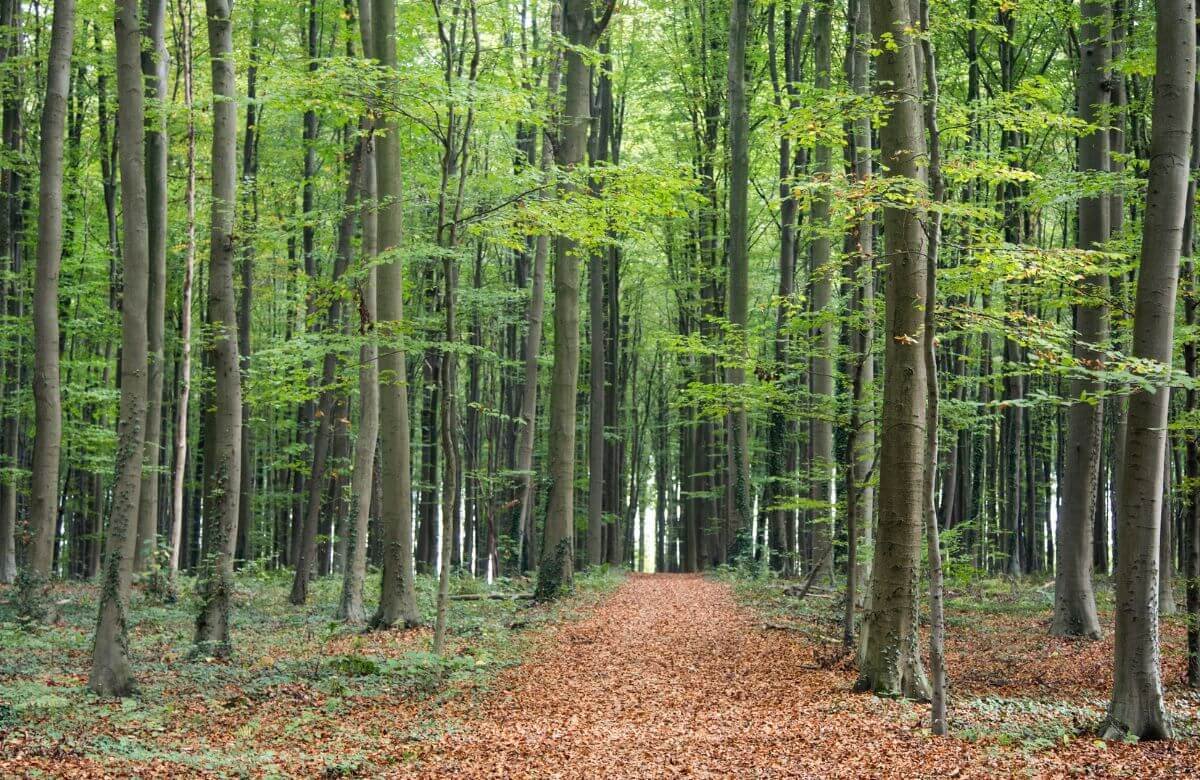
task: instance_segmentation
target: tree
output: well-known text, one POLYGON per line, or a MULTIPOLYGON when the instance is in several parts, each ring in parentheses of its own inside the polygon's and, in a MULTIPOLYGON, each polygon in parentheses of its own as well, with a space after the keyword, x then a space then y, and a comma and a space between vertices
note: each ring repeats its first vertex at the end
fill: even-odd
MULTIPOLYGON (((810 377, 816 412, 811 424, 811 448, 812 498, 817 509, 813 518, 814 554, 820 558, 816 566, 824 573, 832 573, 833 554, 825 555, 833 540, 831 480, 834 459, 832 409, 835 404, 835 369, 836 323, 832 310, 836 271, 833 263, 830 233, 830 193, 826 187, 832 175, 832 150, 828 143, 819 142, 815 152, 815 169, 813 174, 822 188, 813 199, 811 213, 813 226, 816 231, 811 247, 812 310, 815 317, 813 352, 810 377)), ((814 79, 817 90, 828 91, 831 86, 831 56, 832 12, 829 2, 817 3, 813 29, 814 79)))
MULTIPOLYGON (((386 116, 376 122, 375 154, 378 197, 378 251, 381 258, 378 274, 378 294, 379 324, 389 342, 380 357, 380 449, 382 488, 383 566, 380 604, 371 622, 376 627, 389 628, 398 624, 409 628, 421 623, 416 603, 412 553, 411 474, 410 441, 405 350, 391 341, 399 336, 403 321, 403 267, 398 252, 402 236, 403 214, 401 203, 399 125, 394 117, 386 116)), ((390 74, 396 70, 395 11, 392 0, 372 0, 372 54, 390 74)))
MULTIPOLYGON (((879 512, 871 585, 871 611, 867 614, 857 690, 921 698, 930 694, 917 645, 917 580, 924 515, 928 377, 922 345, 927 289, 925 211, 918 199, 911 205, 893 203, 884 207, 884 233, 889 263, 886 275, 885 373, 879 473, 879 512)), ((910 4, 901 0, 872 0, 871 12, 874 38, 890 37, 894 44, 882 48, 876 56, 876 94, 885 100, 890 110, 878 133, 887 184, 900 190, 924 188, 925 127, 920 99, 922 78, 910 4)))
POLYGON ((46 94, 41 121, 37 266, 34 284, 34 307, 35 361, 33 386, 36 406, 37 435, 34 444, 29 523, 33 537, 28 554, 28 570, 35 579, 47 578, 51 572, 57 523, 57 506, 62 430, 61 380, 59 362, 59 330, 58 293, 63 241, 63 178, 67 107, 75 22, 75 6, 73 0, 55 4, 51 35, 50 57, 47 68, 46 94))
MULTIPOLYGON (((749 115, 746 94, 746 51, 749 23, 749 0, 732 0, 729 25, 728 96, 728 134, 730 151, 729 182, 729 306, 730 336, 735 342, 736 353, 728 370, 727 382, 736 389, 745 383, 744 363, 748 358, 747 332, 749 299, 747 202, 749 186, 749 115)), ((749 531, 751 523, 751 499, 749 422, 745 401, 738 399, 732 412, 729 445, 732 449, 733 511, 731 536, 749 531)))
MULTIPOLYGON (((1101 634, 1092 587, 1092 534, 1097 492, 1103 416, 1102 383, 1089 374, 1071 380, 1062 510, 1059 516, 1054 617, 1050 633, 1057 635, 1099 638, 1101 634)), ((1107 27, 1112 22, 1105 2, 1082 2, 1083 23, 1080 32, 1080 63, 1078 79, 1078 98, 1080 118, 1096 126, 1105 122, 1110 51, 1107 27)), ((1077 360, 1089 369, 1103 361, 1102 351, 1107 335, 1107 317, 1105 304, 1091 301, 1077 307, 1078 338, 1075 349, 1077 360)), ((1079 244, 1085 250, 1100 250, 1109 237, 1109 206, 1105 197, 1098 196, 1081 199, 1079 209, 1079 244)), ((1101 126, 1079 139, 1079 161, 1081 170, 1103 172, 1109 167, 1109 133, 1101 126)), ((1095 273, 1087 278, 1088 295, 1101 298, 1108 285, 1106 277, 1095 273)))
MULTIPOLYGON (((575 237, 563 234, 555 238, 554 297, 554 351, 550 403, 550 432, 548 457, 551 485, 537 585, 538 598, 553 599, 573 585, 574 473, 576 412, 579 354, 579 242, 575 237)), ((564 175, 559 188, 568 193, 578 188, 569 175, 583 161, 590 118, 590 70, 580 49, 593 46, 605 29, 615 7, 615 2, 608 2, 600 20, 596 18, 592 0, 563 0, 563 29, 569 46, 564 53, 564 74, 565 92, 556 160, 564 175)))
MULTIPOLYGON (((1165 445, 1170 389, 1166 386, 1155 389, 1137 388, 1130 393, 1124 457, 1119 466, 1121 503, 1119 508, 1115 594, 1114 686, 1105 729, 1106 739, 1130 735, 1142 739, 1170 738, 1171 728, 1163 700, 1159 661, 1158 616, 1159 539, 1165 465, 1165 445)), ((1179 263, 1183 242, 1196 72, 1195 6, 1190 0, 1157 0, 1156 5, 1156 65, 1150 147, 1150 165, 1133 327, 1133 356, 1171 364, 1179 263)))
POLYGON ((236 83, 233 58, 233 31, 232 8, 228 0, 206 0, 213 92, 212 169, 208 318, 212 334, 207 353, 215 374, 214 409, 209 418, 204 483, 208 490, 204 503, 210 519, 200 577, 201 608, 196 621, 195 641, 197 649, 223 658, 232 652, 229 619, 239 508, 242 460, 242 403, 237 331, 237 305, 234 285, 237 141, 236 83))
POLYGON ((124 239, 122 246, 123 273, 121 391, 115 485, 105 544, 98 619, 93 642, 92 665, 87 688, 102 696, 125 697, 136 689, 128 654, 127 612, 136 535, 142 467, 148 385, 147 370, 147 312, 149 277, 149 248, 144 151, 144 102, 141 63, 141 33, 136 0, 119 0, 115 10, 116 52, 118 90, 119 151, 124 239))
POLYGON ((184 520, 184 493, 188 455, 188 431, 191 382, 193 276, 196 252, 196 223, 195 204, 196 182, 196 130, 194 112, 192 37, 191 17, 188 13, 180 13, 183 90, 187 118, 186 133, 186 179, 184 196, 186 216, 186 239, 179 322, 179 337, 181 344, 179 363, 179 385, 175 425, 169 548, 169 570, 172 575, 179 570, 184 520))
MULTIPOLYGON (((367 539, 373 490, 374 470, 379 427, 379 395, 378 346, 374 333, 377 316, 377 269, 373 266, 378 250, 378 193, 373 141, 364 144, 362 161, 363 191, 361 214, 362 235, 361 252, 364 263, 371 264, 360 290, 360 334, 365 337, 359 352, 359 422, 351 481, 351 516, 349 522, 342 593, 337 617, 353 623, 364 622, 367 617, 363 597, 363 587, 366 574, 367 539)), ((373 30, 370 0, 358 0, 358 18, 364 58, 372 58, 373 30)))
POLYGON ((149 40, 141 55, 141 65, 145 81, 148 110, 145 140, 147 202, 147 221, 149 234, 150 268, 147 318, 148 362, 148 391, 143 476, 139 497, 137 536, 133 566, 135 571, 144 571, 152 565, 157 544, 159 467, 160 463, 163 411, 165 302, 167 294, 168 192, 168 155, 169 139, 167 131, 168 88, 167 75, 169 63, 165 41, 165 0, 146 0, 144 14, 145 35, 149 40))

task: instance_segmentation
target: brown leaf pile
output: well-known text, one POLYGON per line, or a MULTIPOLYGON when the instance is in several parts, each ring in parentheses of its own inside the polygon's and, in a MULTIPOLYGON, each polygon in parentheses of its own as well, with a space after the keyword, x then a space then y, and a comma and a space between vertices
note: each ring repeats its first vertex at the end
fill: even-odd
POLYGON ((401 772, 404 776, 477 778, 528 777, 822 777, 1195 777, 1200 769, 1200 749, 1184 743, 1133 746, 1095 744, 1089 739, 1075 739, 1062 747, 1034 753, 1012 746, 931 737, 924 727, 926 713, 922 706, 850 693, 849 673, 815 669, 813 645, 789 632, 763 631, 753 617, 736 607, 725 585, 697 576, 636 576, 586 620, 564 628, 527 663, 503 676, 503 690, 464 715, 465 724, 419 752, 420 763, 401 772))
MULTIPOLYGON (((0 732, 0 777, 196 777, 203 773, 184 758, 201 750, 217 755, 248 743, 273 753, 272 763, 250 770, 254 776, 320 777, 341 775, 437 778, 815 778, 1200 777, 1200 747, 1195 740, 1141 745, 1104 744, 1084 734, 1038 749, 982 734, 974 741, 929 736, 925 706, 849 693, 854 673, 844 666, 823 670, 818 646, 800 632, 764 629, 760 617, 735 603, 727 585, 699 575, 632 576, 617 593, 579 620, 542 633, 526 662, 501 672, 485 692, 466 690, 416 701, 398 694, 346 698, 336 713, 325 713, 327 698, 304 685, 284 683, 253 699, 233 687, 214 698, 191 693, 179 701, 204 712, 155 734, 134 734, 175 751, 176 761, 90 756, 70 744, 31 746, 20 731, 0 732), (339 758, 358 754, 358 764, 331 771, 339 758), (298 712, 315 716, 297 729, 298 712)), ((1107 643, 1049 641, 1035 618, 992 615, 951 632, 952 722, 958 706, 960 723, 1012 725, 1006 710, 968 713, 971 695, 1042 697, 1083 702, 1097 697, 1106 685, 1107 643)), ((423 640, 420 631, 376 634, 362 639, 372 652, 387 653, 423 640)), ((96 730, 104 733, 111 709, 95 702, 96 730)), ((1172 627, 1164 644, 1173 649, 1179 638, 1172 627)))

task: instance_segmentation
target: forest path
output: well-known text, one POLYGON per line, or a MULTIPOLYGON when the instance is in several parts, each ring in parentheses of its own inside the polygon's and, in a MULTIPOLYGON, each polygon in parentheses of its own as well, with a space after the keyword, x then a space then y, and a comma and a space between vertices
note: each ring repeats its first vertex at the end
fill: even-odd
POLYGON ((501 675, 495 691, 470 706, 450 704, 444 714, 463 720, 437 741, 420 750, 419 762, 407 771, 430 777, 851 777, 938 776, 937 767, 972 766, 960 776, 997 771, 979 751, 958 741, 932 740, 920 729, 925 708, 851 693, 848 673, 817 669, 811 644, 789 632, 763 630, 758 619, 736 605, 727 585, 698 575, 635 575, 585 618, 554 631, 526 663, 501 675))

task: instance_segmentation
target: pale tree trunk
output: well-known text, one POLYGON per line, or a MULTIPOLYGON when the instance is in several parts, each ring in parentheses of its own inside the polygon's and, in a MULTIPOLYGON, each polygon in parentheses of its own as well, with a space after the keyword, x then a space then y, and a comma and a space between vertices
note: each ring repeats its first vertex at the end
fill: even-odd
POLYGON ((163 377, 165 368, 164 327, 167 276, 166 265, 167 243, 167 172, 169 140, 167 133, 167 110, 169 99, 167 88, 168 55, 165 43, 165 0, 145 0, 143 11, 143 22, 148 43, 141 52, 141 65, 146 84, 147 116, 145 143, 147 208, 150 260, 147 321, 148 355, 148 390, 142 484, 140 489, 137 534, 133 567, 136 572, 144 571, 152 565, 157 544, 159 467, 161 460, 163 377))
MULTIPOLYGON (((360 335, 364 340, 359 353, 359 422, 351 481, 351 514, 349 518, 343 585, 337 616, 349 622, 360 623, 367 619, 363 596, 366 567, 367 538, 373 488, 374 464, 379 428, 379 397, 378 346, 374 331, 377 309, 377 269, 373 266, 377 253, 377 194, 374 147, 373 141, 369 141, 363 148, 363 207, 360 211, 362 229, 361 248, 364 264, 371 266, 360 289, 360 335)), ((364 57, 372 58, 371 0, 358 0, 359 21, 364 57)))
POLYGON ((923 336, 925 368, 928 379, 925 498, 927 557, 929 568, 930 607, 931 733, 942 737, 948 732, 946 679, 944 597, 943 576, 937 507, 935 501, 938 465, 939 388, 937 373, 936 341, 936 277, 941 236, 941 206, 945 199, 944 184, 941 173, 941 145, 937 112, 939 97, 937 62, 929 27, 929 0, 921 0, 920 7, 922 36, 921 41, 926 83, 925 120, 929 143, 928 172, 934 209, 927 217, 927 270, 923 336))
POLYGON ((88 689, 102 696, 124 697, 136 690, 128 652, 127 611, 139 505, 147 396, 147 314, 149 254, 144 156, 144 108, 140 30, 136 0, 119 0, 115 12, 120 172, 124 237, 122 254, 123 276, 121 368, 121 390, 115 475, 110 518, 105 541, 105 558, 101 574, 99 610, 88 689))
MULTIPOLYGON (((728 256, 729 267, 728 316, 735 348, 733 362, 727 373, 727 381, 734 389, 735 398, 739 387, 745 384, 744 361, 748 358, 747 333, 749 298, 748 252, 749 125, 745 72, 750 0, 732 0, 729 27, 729 52, 727 76, 728 104, 728 134, 730 150, 729 175, 728 256)), ((732 549, 735 555, 741 552, 740 535, 749 532, 751 525, 751 492, 748 417, 744 402, 736 399, 729 419, 732 424, 729 443, 732 449, 733 479, 732 549)))
MULTIPOLYGON (((850 429, 853 445, 851 463, 846 466, 852 471, 856 490, 853 494, 855 523, 858 527, 854 536, 870 543, 874 537, 875 487, 871 484, 875 455, 874 392, 875 380, 874 338, 875 323, 874 215, 868 211, 862 215, 855 228, 856 249, 853 306, 862 316, 862 325, 851 336, 857 379, 852 401, 862 419, 850 429)), ((853 87, 855 94, 865 99, 870 95, 871 6, 869 0, 855 0, 853 63, 853 87)), ((871 116, 863 111, 854 122, 854 176, 860 186, 866 186, 873 175, 871 116)), ((852 576, 856 586, 854 595, 861 606, 867 596, 871 569, 869 560, 856 560, 852 576)))
MULTIPOLYGON (((1091 376, 1071 378, 1069 393, 1072 401, 1068 414, 1062 505, 1058 520, 1055 601, 1051 634, 1099 639, 1101 634, 1092 585, 1094 516, 1096 507, 1103 419, 1102 382, 1091 376)), ((1079 117, 1086 122, 1103 124, 1108 96, 1110 50, 1107 31, 1111 20, 1104 0, 1083 0, 1078 85, 1079 117)), ((1077 307, 1078 338, 1075 347, 1075 357, 1091 368, 1104 358, 1101 351, 1108 336, 1107 310, 1102 302, 1088 302, 1077 307)), ((1103 195, 1081 199, 1079 207, 1079 244, 1082 249, 1100 249, 1110 234, 1109 204, 1103 195)), ((1101 129, 1080 138, 1078 146, 1080 170, 1087 172, 1106 172, 1110 157, 1108 129, 1101 129)), ((1092 275, 1085 280, 1088 293, 1100 298, 1107 292, 1108 280, 1105 275, 1092 275)))
MULTIPOLYGON (((22 82, 19 67, 8 63, 4 97, 2 101, 2 144, 9 161, 0 170, 0 183, 3 214, 0 218, 0 243, 10 276, 7 285, 0 283, 0 289, 7 287, 7 294, 2 295, 11 321, 20 322, 24 320, 24 244, 23 217, 24 213, 23 166, 17 164, 23 153, 23 132, 21 102, 22 82)), ((6 363, 5 378, 10 399, 3 422, 3 456, 9 468, 20 468, 20 438, 21 410, 12 401, 26 379, 23 375, 24 360, 22 347, 23 337, 17 332, 6 363)), ((16 534, 18 511, 18 485, 15 477, 0 481, 0 552, 15 570, 16 534)), ((0 65, 20 56, 21 33, 19 28, 21 7, 18 0, 9 0, 0 7, 0 23, 7 26, 6 39, 0 59, 0 65)))
MULTIPOLYGON (((927 293, 925 210, 918 204, 906 208, 896 205, 883 209, 888 260, 882 448, 879 457, 879 514, 871 590, 871 608, 866 617, 865 644, 855 689, 924 699, 930 692, 920 659, 917 631, 918 573, 924 515, 928 377, 921 341, 927 293)), ((881 48, 876 58, 876 92, 891 106, 879 134, 882 158, 888 177, 922 184, 926 142, 920 97, 922 81, 910 4, 905 0, 873 0, 871 10, 875 40, 890 34, 896 45, 881 48)))
MULTIPOLYGON (((37 434, 34 440, 29 524, 33 537, 27 555, 27 567, 33 578, 42 579, 51 574, 57 518, 58 479, 61 449, 62 415, 59 358, 58 286, 63 248, 63 178, 65 129, 74 28, 75 0, 64 0, 55 4, 47 69, 46 94, 41 121, 37 264, 34 282, 33 324, 35 345, 33 386, 37 434)), ((5 560, 0 560, 0 581, 11 581, 13 573, 5 560)), ((13 0, 14 18, 19 4, 13 0)))
POLYGON ((211 415, 210 442, 206 442, 205 472, 206 550, 200 573, 199 593, 202 606, 196 622, 195 642, 198 648, 223 658, 231 652, 229 619, 241 484, 242 401, 237 333, 237 310, 234 283, 235 229, 237 169, 236 85, 233 56, 233 28, 230 0, 206 0, 213 91, 212 190, 208 308, 209 326, 213 332, 208 358, 215 374, 214 409, 211 415))
MULTIPOLYGON (((816 234, 811 245, 812 281, 812 311, 816 319, 814 351, 810 371, 815 412, 811 425, 812 482, 810 494, 816 508, 811 515, 814 553, 819 577, 832 574, 833 554, 825 554, 833 539, 833 513, 831 490, 831 471, 833 464, 833 415, 835 411, 834 353, 836 348, 836 325, 830 311, 833 301, 835 267, 831 255, 829 190, 823 188, 813 199, 811 217, 816 234)), ((828 90, 831 85, 831 7, 827 2, 817 3, 813 29, 814 85, 818 90, 828 90)), ((832 150, 827 144, 821 144, 816 147, 814 176, 827 185, 832 173, 832 150)))
POLYGON ((171 505, 169 569, 173 576, 179 569, 183 529, 184 495, 188 449, 188 432, 192 355, 191 346, 193 282, 196 249, 195 212, 196 168, 196 138, 193 95, 192 27, 190 16, 185 9, 180 15, 180 30, 184 100, 187 117, 186 144, 186 180, 184 197, 186 214, 186 242, 180 308, 180 334, 181 350, 179 374, 180 384, 176 415, 171 505))
MULTIPOLYGON (((1164 704, 1159 660, 1158 609, 1159 540, 1166 432, 1170 391, 1165 384, 1153 392, 1138 389, 1130 393, 1124 459, 1119 463, 1121 494, 1115 591, 1114 687, 1105 732, 1107 739, 1128 735, 1143 739, 1169 738, 1172 730, 1164 704)), ((1195 8, 1191 0, 1157 0, 1156 72, 1154 77, 1150 164, 1134 316, 1132 353, 1136 357, 1171 365, 1177 282, 1188 177, 1196 62, 1195 8)))
MULTIPOLYGON (((379 294, 378 303, 380 325, 388 342, 380 355, 380 448, 382 495, 380 520, 383 528, 383 566, 380 604, 371 622, 375 627, 416 626, 421 622, 416 602, 412 542, 411 462, 406 360, 404 350, 396 348, 393 341, 400 333, 403 320, 403 263, 396 255, 401 244, 403 220, 401 196, 399 124, 393 117, 380 124, 375 140, 376 180, 378 192, 378 253, 389 256, 389 261, 378 267, 379 294)), ((396 70, 395 11, 393 0, 372 0, 372 55, 391 72, 396 70)))

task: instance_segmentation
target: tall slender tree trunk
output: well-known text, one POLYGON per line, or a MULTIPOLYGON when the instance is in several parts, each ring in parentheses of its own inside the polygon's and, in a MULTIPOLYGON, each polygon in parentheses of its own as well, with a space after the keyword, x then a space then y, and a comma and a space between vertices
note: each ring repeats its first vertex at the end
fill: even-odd
MULTIPOLYGON (((1193 490, 1188 492, 1184 510, 1187 631, 1187 679, 1189 687, 1200 688, 1200 496, 1193 490)), ((1183 297, 1186 323, 1192 331, 1197 323, 1198 293, 1198 279, 1195 255, 1195 229, 1194 210, 1196 194, 1196 175, 1200 168, 1200 114, 1195 108, 1200 91, 1200 83, 1193 90, 1192 155, 1190 161, 1191 175, 1188 184, 1182 251, 1187 291, 1183 297)), ((1200 441, 1193 435, 1186 438, 1184 477, 1188 485, 1196 485, 1200 479, 1200 441)), ((1192 379, 1200 377, 1200 364, 1197 341, 1195 334, 1184 343, 1185 370, 1192 379)), ((1200 406, 1200 394, 1193 386, 1186 390, 1186 411, 1193 414, 1200 406)))
POLYGON ((930 609, 931 732, 940 737, 948 733, 943 570, 937 509, 935 499, 938 474, 938 433, 940 404, 936 348, 936 280, 941 239, 941 205, 946 198, 941 171, 941 148, 938 118, 939 86, 936 57, 929 25, 929 0, 920 0, 920 21, 922 54, 926 86, 924 118, 928 136, 928 173, 931 197, 935 210, 927 215, 927 268, 923 331, 923 350, 928 383, 925 466, 926 470, 924 503, 929 579, 930 609))
MULTIPOLYGON (((554 313, 554 361, 551 386, 549 444, 548 456, 551 484, 536 591, 540 599, 551 599, 570 589, 573 583, 574 483, 576 413, 579 353, 579 244, 572 236, 560 235, 555 238, 554 313)), ((564 53, 564 74, 565 92, 557 159, 560 168, 569 173, 584 160, 590 117, 590 70, 580 47, 591 47, 602 32, 612 10, 610 4, 604 22, 596 23, 592 0, 563 0, 563 31, 570 46, 564 53)), ((576 185, 564 180, 559 186, 566 192, 572 192, 576 185)))
MULTIPOLYGON (((259 137, 257 95, 258 51, 260 40, 259 2, 252 2, 249 56, 246 78, 246 113, 242 152, 243 235, 239 239, 241 296, 238 302, 238 346, 242 372, 249 372, 251 360, 254 289, 255 242, 257 237, 258 193, 258 149, 259 137)), ((243 397, 241 444, 243 464, 239 488, 240 494, 236 556, 239 561, 254 559, 254 467, 251 416, 249 405, 243 397)))
MULTIPOLYGON (((747 331, 749 299, 748 216, 749 164, 749 116, 746 92, 746 49, 749 32, 749 0, 732 0, 729 25, 729 52, 727 78, 728 100, 728 134, 730 150, 729 177, 728 253, 729 261, 729 309, 730 335, 735 341, 734 357, 727 373, 728 383, 736 389, 745 383, 744 361, 748 356, 747 331)), ((729 440, 732 450, 733 472, 733 517, 729 518, 733 538, 749 532, 752 520, 748 416, 744 401, 737 399, 729 419, 732 423, 729 440)), ((742 551, 735 543, 733 550, 735 554, 742 551)))
MULTIPOLYGON (((374 265, 378 247, 377 192, 374 141, 368 141, 363 150, 363 207, 361 211, 361 251, 364 263, 370 268, 359 292, 360 336, 364 339, 359 352, 359 425, 354 447, 354 461, 351 479, 351 512, 348 521, 343 586, 337 616, 349 622, 360 623, 367 619, 363 595, 366 567, 367 542, 373 486, 374 465, 379 429, 379 395, 378 346, 374 330, 377 313, 377 270, 374 265)), ((372 8, 370 0, 358 0, 359 22, 364 58, 373 58, 372 8)))
MULTIPOLYGON (((399 336, 403 321, 403 263, 397 255, 402 237, 401 171, 398 121, 391 118, 379 123, 375 141, 376 179, 378 191, 378 253, 389 257, 389 262, 380 265, 378 271, 379 299, 379 326, 388 342, 380 351, 380 447, 382 495, 380 520, 383 528, 383 566, 380 603, 371 623, 376 627, 417 626, 421 621, 416 602, 412 550, 411 463, 406 361, 403 349, 397 349, 392 340, 399 336)), ((395 10, 393 0, 372 0, 372 56, 393 75, 397 67, 395 31, 395 10)))
POLYGON ((120 0, 115 8, 118 96, 119 153, 124 234, 121 366, 121 392, 115 477, 101 582, 99 610, 88 689, 102 696, 124 697, 136 689, 129 658, 126 616, 136 536, 145 429, 144 425, 147 400, 147 306, 150 269, 144 155, 144 107, 139 16, 136 0, 120 0))
POLYGON ((167 162, 169 143, 167 135, 167 82, 168 56, 165 41, 165 0, 144 0, 143 11, 144 36, 148 39, 141 52, 141 66, 146 86, 147 113, 145 138, 147 213, 149 235, 150 269, 147 318, 148 384, 142 483, 139 496, 137 539, 133 563, 134 571, 144 571, 152 565, 157 544, 159 468, 161 462, 164 372, 165 368, 164 327, 167 278, 167 162))
MULTIPOLYGON (((35 345, 33 387, 37 433, 34 439, 31 484, 30 525, 32 540, 27 556, 28 571, 37 579, 49 577, 52 567, 56 525, 62 427, 62 413, 59 358, 58 284, 63 248, 63 183, 65 130, 75 18, 75 0, 64 0, 55 4, 46 81, 46 94, 41 120, 37 264, 34 282, 33 324, 35 345)), ((0 556, 0 582, 10 582, 14 573, 10 527, 0 535, 0 545, 10 545, 0 556)), ((12 18, 8 34, 16 38, 19 29, 16 24, 19 2, 10 0, 12 18)))
MULTIPOLYGON (((812 220, 815 233, 811 246, 812 310, 816 319, 814 352, 811 361, 811 380, 816 408, 812 423, 812 481, 810 488, 815 510, 812 516, 813 544, 818 577, 832 572, 833 554, 825 555, 833 540, 833 510, 831 490, 831 473, 834 461, 833 444, 833 418, 835 411, 834 353, 836 348, 836 322, 832 315, 835 267, 832 262, 830 228, 830 180, 832 173, 832 149, 825 143, 816 147, 814 175, 823 186, 812 202, 812 220)), ((832 11, 829 3, 819 2, 816 7, 813 30, 814 84, 819 92, 831 87, 831 57, 832 11)))
POLYGON ((186 140, 186 179, 184 196, 186 216, 186 239, 180 310, 180 333, 181 351, 179 371, 180 383, 176 414, 171 505, 169 569, 172 574, 179 570, 184 520, 184 489, 187 470, 189 414, 190 409, 192 349, 191 340, 193 287, 196 249, 195 210, 196 170, 196 135, 194 111, 192 40, 191 16, 185 11, 181 11, 180 20, 184 101, 187 119, 186 140))
MULTIPOLYGON (((1101 634, 1092 586, 1092 543, 1094 515, 1096 510, 1103 420, 1102 382, 1090 375, 1071 379, 1069 393, 1072 400, 1068 415, 1062 511, 1059 515, 1054 616, 1051 627, 1051 634, 1099 639, 1101 634)), ((1082 24, 1080 32, 1080 62, 1077 88, 1080 119, 1102 125, 1106 112, 1110 54, 1107 28, 1111 20, 1105 0, 1085 0, 1082 5, 1082 24)), ((1108 334, 1106 306, 1100 301, 1077 306, 1077 337, 1074 356, 1089 369, 1099 368, 1108 334)), ((1108 240, 1110 229, 1108 200, 1102 195, 1081 199, 1079 207, 1079 244, 1082 249, 1097 250, 1108 240)), ((1106 172, 1109 161, 1109 132, 1102 128, 1081 138, 1078 143, 1080 170, 1087 172, 1106 172)), ((1088 292, 1100 299, 1107 290, 1107 277, 1095 274, 1086 280, 1088 292)))
MULTIPOLYGON (((1159 533, 1170 388, 1164 385, 1153 392, 1138 389, 1130 394, 1124 458, 1119 464, 1121 489, 1115 593, 1114 688, 1104 736, 1111 738, 1131 735, 1141 739, 1168 738, 1172 731, 1163 700, 1159 661, 1158 615, 1159 533)), ((1156 5, 1156 72, 1154 77, 1150 164, 1133 329, 1133 356, 1171 365, 1177 281, 1184 223, 1196 71, 1196 10, 1191 0, 1157 0, 1156 5)))
MULTIPOLYGON (((519 434, 517 464, 520 482, 519 509, 517 528, 517 566, 522 567, 527 561, 531 568, 536 565, 537 551, 534 543, 533 503, 534 497, 533 462, 539 378, 538 360, 541 348, 545 301, 545 282, 550 243, 549 235, 541 234, 535 239, 528 322, 523 348, 524 361, 520 411, 522 426, 519 434)), ((547 99, 551 111, 543 135, 540 164, 543 172, 549 172, 554 166, 556 140, 561 119, 560 94, 563 55, 560 47, 552 43, 547 66, 547 99)), ((562 4, 554 1, 551 8, 551 38, 554 42, 563 30, 562 4)))
POLYGON ((232 8, 229 0, 206 0, 213 91, 212 188, 208 306, 208 324, 213 334, 207 353, 215 375, 214 406, 210 419, 211 447, 205 458, 206 554, 201 566, 199 590, 201 607, 196 623, 195 644, 206 652, 223 658, 232 652, 229 623, 241 482, 242 401, 237 334, 237 311, 234 277, 237 170, 236 82, 234 69, 232 8))
MULTIPOLYGON (((24 322, 24 216, 26 209, 26 196, 23 184, 24 166, 19 163, 23 153, 22 95, 20 66, 8 64, 4 97, 2 101, 2 146, 7 159, 0 172, 0 251, 8 261, 8 284, 0 284, 8 293, 2 297, 11 322, 24 322)), ((14 475, 23 467, 21 445, 21 404, 12 402, 24 386, 23 328, 12 336, 5 363, 5 380, 10 401, 4 405, 3 427, 3 459, 10 471, 8 479, 0 480, 0 535, 13 544, 0 543, 0 547, 7 546, 15 552, 15 532, 18 516, 18 481, 14 475)), ((2 10, 7 20, 7 41, 3 51, 3 62, 20 55, 20 5, 15 0, 2 10)), ((54 558, 52 543, 51 567, 54 558)))
MULTIPOLYGON (((863 213, 854 229, 856 246, 854 290, 851 304, 862 317, 862 324, 850 337, 857 378, 852 400, 861 418, 858 424, 851 427, 850 435, 853 443, 851 463, 846 466, 852 470, 856 491, 846 500, 855 502, 854 517, 862 538, 869 543, 873 540, 875 523, 875 490, 872 479, 875 457, 874 389, 875 383, 874 337, 875 333, 875 314, 874 215, 868 211, 863 213)), ((856 94, 865 100, 870 94, 871 0, 854 0, 855 14, 853 22, 853 46, 850 56, 853 62, 853 88, 856 94)), ((867 186, 873 175, 871 116, 863 111, 854 122, 854 177, 859 186, 867 186)), ((871 560, 856 560, 856 567, 853 573, 858 600, 864 601, 868 592, 866 586, 871 574, 871 560)), ((851 545, 857 545, 857 533, 851 536, 851 545)))
MULTIPOLYGON (((884 229, 888 253, 882 448, 879 457, 879 516, 867 627, 856 689, 922 698, 930 694, 918 650, 917 623, 918 574, 925 504, 928 375, 921 340, 927 296, 925 213, 919 204, 907 207, 896 204, 884 208, 884 229)), ((925 130, 920 99, 922 79, 911 7, 907 0, 871 0, 874 39, 891 36, 896 45, 885 47, 876 55, 876 92, 891 109, 879 133, 882 158, 888 177, 924 185, 925 130)))

